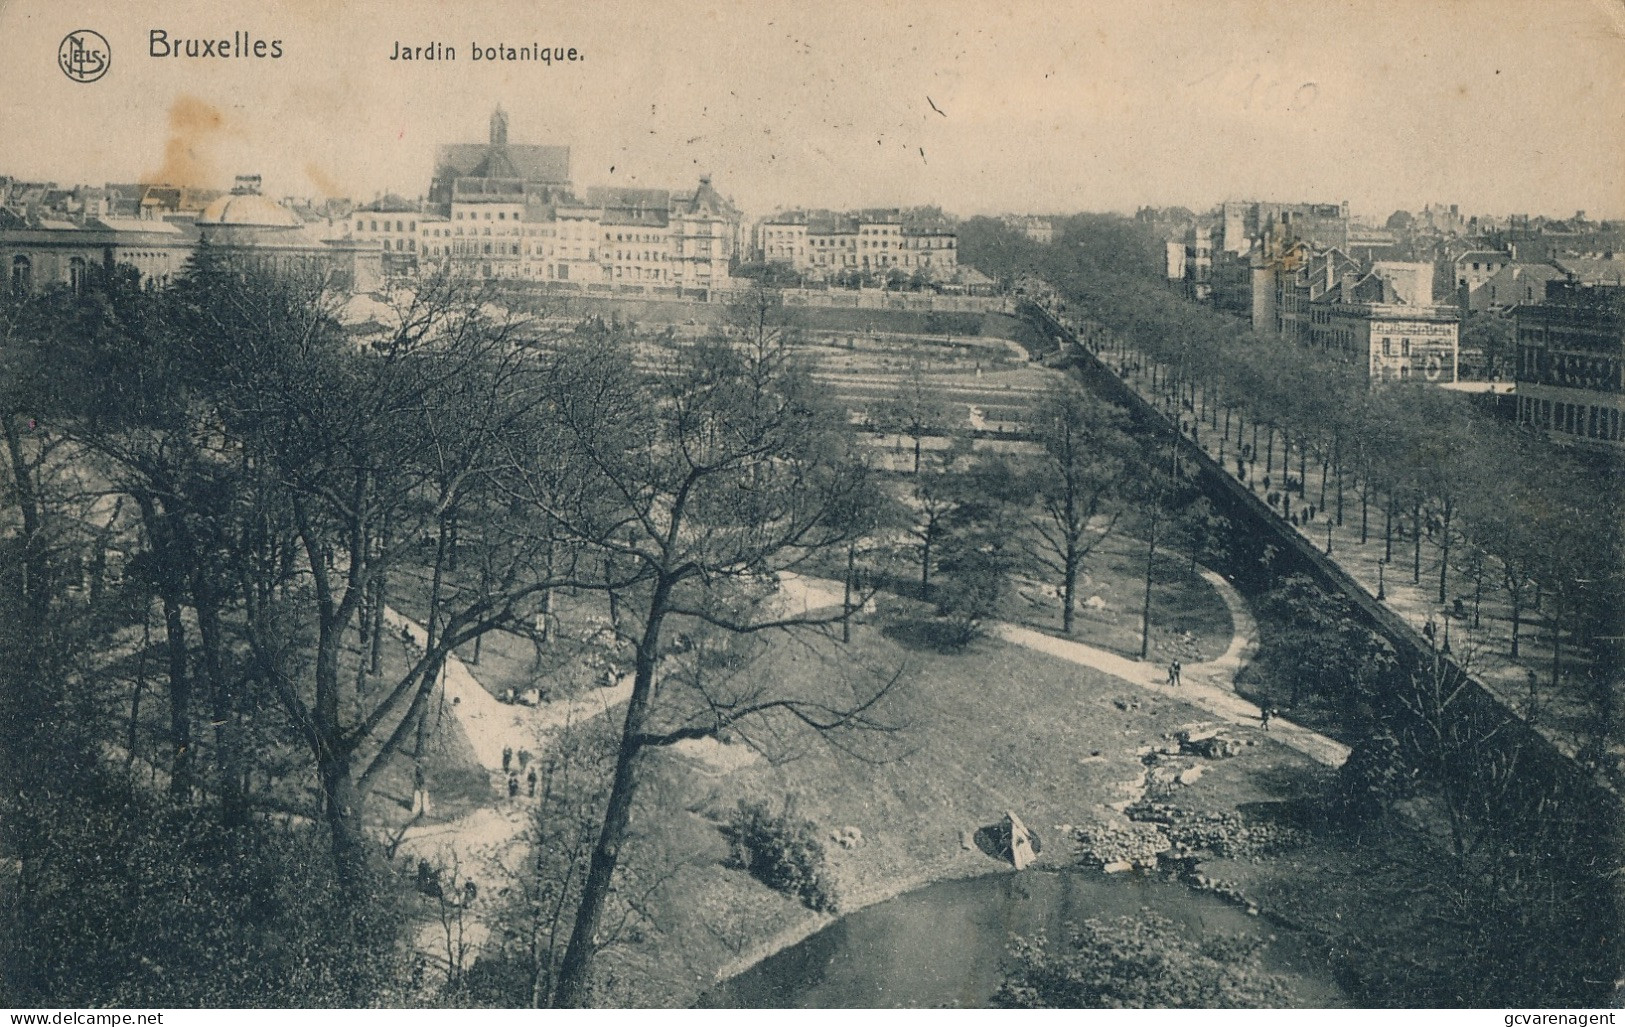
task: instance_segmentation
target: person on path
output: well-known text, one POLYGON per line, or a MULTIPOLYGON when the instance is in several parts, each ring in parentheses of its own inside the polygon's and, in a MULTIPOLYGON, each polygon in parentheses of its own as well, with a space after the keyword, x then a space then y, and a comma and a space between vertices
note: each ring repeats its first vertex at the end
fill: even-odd
POLYGON ((1261 708, 1260 716, 1261 726, 1263 731, 1268 732, 1270 721, 1272 717, 1272 710, 1267 707, 1261 708))
POLYGON ((428 815, 430 808, 430 804, 426 784, 426 777, 423 767, 419 764, 414 766, 413 781, 414 789, 412 803, 412 813, 416 816, 428 815))
POLYGON ((1180 660, 1176 659, 1171 662, 1173 683, 1176 687, 1182 684, 1182 665, 1180 660))
POLYGON ((531 760, 531 752, 527 749, 520 749, 517 754, 518 760, 518 765, 520 770, 525 770, 531 760))
POLYGON ((516 798, 519 786, 517 774, 510 772, 507 779, 507 792, 510 799, 516 798))
POLYGON ((528 774, 526 779, 527 783, 527 796, 534 799, 538 778, 535 770, 531 769, 528 774))
POLYGON ((463 904, 465 907, 473 905, 476 900, 478 892, 478 886, 474 880, 471 878, 465 881, 464 887, 463 904))
POLYGON ((502 768, 504 772, 509 771, 514 756, 512 747, 505 747, 502 751, 502 768))

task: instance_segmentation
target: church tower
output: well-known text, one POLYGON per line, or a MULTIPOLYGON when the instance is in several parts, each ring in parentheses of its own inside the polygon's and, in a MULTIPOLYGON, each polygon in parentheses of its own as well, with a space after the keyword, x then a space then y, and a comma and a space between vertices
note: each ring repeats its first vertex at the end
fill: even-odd
POLYGON ((499 105, 492 114, 490 119, 489 140, 491 146, 507 146, 507 139, 508 119, 504 110, 499 105))

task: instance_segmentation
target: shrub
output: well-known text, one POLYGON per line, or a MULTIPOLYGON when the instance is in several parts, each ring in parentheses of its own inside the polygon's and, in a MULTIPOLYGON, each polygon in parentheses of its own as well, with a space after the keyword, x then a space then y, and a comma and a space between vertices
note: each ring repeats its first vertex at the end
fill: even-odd
POLYGON ((36 807, 28 796, 5 811, 40 826, 23 840, 27 857, 0 871, 0 978, 8 1004, 163 1007, 347 1007, 399 1003, 409 998, 400 989, 408 924, 396 896, 399 883, 381 873, 367 883, 369 896, 347 906, 333 872, 327 837, 321 828, 256 823, 237 830, 222 829, 205 809, 172 806, 138 792, 106 788, 94 794, 56 796, 36 807))
POLYGON ((1146 909, 1138 915, 1105 920, 1089 919, 1077 927, 1067 943, 1054 945, 1042 934, 1032 939, 1017 938, 1011 949, 1014 966, 994 997, 994 1005, 1006 1008, 1263 1008, 1284 1006, 1290 997, 1285 978, 1262 969, 1263 939, 1218 934, 1192 941, 1170 919, 1146 909))
POLYGON ((766 803, 741 800, 725 830, 731 841, 733 863, 749 872, 768 887, 797 898, 814 911, 835 912, 836 902, 827 871, 824 848, 816 836, 817 828, 812 822, 795 816, 793 803, 787 799, 781 812, 774 814, 766 803))
POLYGON ((1390 732, 1380 731, 1372 734, 1354 746, 1349 757, 1339 769, 1334 797, 1335 805, 1350 819, 1358 823, 1368 823, 1380 819, 1393 804, 1414 794, 1414 775, 1405 764, 1399 744, 1390 732))

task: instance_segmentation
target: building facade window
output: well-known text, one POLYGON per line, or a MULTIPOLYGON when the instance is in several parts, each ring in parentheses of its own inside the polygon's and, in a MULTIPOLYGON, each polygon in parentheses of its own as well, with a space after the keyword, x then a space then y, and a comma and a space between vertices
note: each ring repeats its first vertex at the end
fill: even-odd
POLYGON ((10 281, 13 292, 20 293, 26 293, 30 291, 32 286, 32 262, 27 256, 17 255, 12 260, 10 281))

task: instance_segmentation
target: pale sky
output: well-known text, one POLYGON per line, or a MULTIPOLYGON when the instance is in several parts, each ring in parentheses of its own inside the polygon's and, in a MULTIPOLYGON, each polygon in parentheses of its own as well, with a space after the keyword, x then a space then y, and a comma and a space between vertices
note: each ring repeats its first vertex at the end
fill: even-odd
POLYGON ((0 0, 0 173, 67 184, 160 179, 229 188, 234 174, 260 173, 270 195, 424 194, 437 143, 485 140, 489 111, 500 102, 510 113, 510 141, 570 145, 576 186, 621 184, 690 189, 702 171, 751 215, 783 206, 886 206, 936 203, 953 212, 1132 210, 1143 203, 1207 208, 1224 198, 1348 201, 1360 215, 1455 202, 1467 213, 1533 213, 1625 217, 1625 0, 918 0, 819 0, 812 2, 561 0, 523 3, 319 2, 242 3, 0 0), (281 60, 151 58, 150 29, 176 37, 230 37, 234 31, 283 43, 281 60), (110 41, 112 67, 97 83, 71 82, 54 63, 65 33, 94 28, 110 41), (577 47, 584 61, 551 65, 471 61, 470 43, 577 47), (455 62, 390 62, 396 42, 454 46, 455 62))

